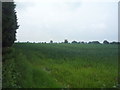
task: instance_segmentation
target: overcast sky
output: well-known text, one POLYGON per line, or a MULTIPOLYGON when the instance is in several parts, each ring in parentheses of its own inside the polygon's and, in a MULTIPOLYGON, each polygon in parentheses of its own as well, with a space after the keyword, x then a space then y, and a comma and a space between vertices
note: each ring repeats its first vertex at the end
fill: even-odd
POLYGON ((44 2, 40 0, 38 1, 36 1, 32 0, 28 2, 19 2, 16 0, 15 0, 17 5, 16 8, 17 13, 18 23, 20 26, 18 30, 17 31, 17 41, 19 41, 44 42, 42 41, 48 42, 51 40, 55 41, 56 42, 61 42, 65 40, 63 39, 68 39, 70 42, 74 40, 79 41, 93 41, 97 40, 101 42, 104 40, 113 41, 117 41, 118 39, 118 2, 114 0, 105 1, 101 0, 94 0, 90 2, 90 1, 85 0, 74 1, 68 0, 63 1, 63 0, 59 2, 55 1, 51 0, 53 1, 44 2))

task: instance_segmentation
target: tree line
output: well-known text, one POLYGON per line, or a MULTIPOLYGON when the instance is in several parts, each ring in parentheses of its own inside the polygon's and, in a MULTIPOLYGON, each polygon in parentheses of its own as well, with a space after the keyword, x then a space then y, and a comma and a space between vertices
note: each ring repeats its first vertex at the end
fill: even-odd
MULTIPOLYGON (((116 41, 110 42, 106 40, 105 39, 102 43, 98 41, 91 41, 87 42, 81 41, 82 42, 78 41, 74 41, 70 42, 66 39, 65 38, 64 42, 55 42, 52 40, 50 40, 50 42, 47 43, 62 43, 68 44, 66 43, 71 44, 120 44, 120 42, 114 42, 116 41)), ((35 42, 28 42, 30 41, 24 42, 19 42, 19 41, 16 43, 37 43, 35 42)), ((46 43, 48 42, 37 42, 40 43, 46 43)))
MULTIPOLYGON (((101 43, 98 41, 92 41, 88 42, 80 41, 82 42, 76 41, 72 41, 71 43, 76 44, 120 44, 120 42, 114 42, 116 41, 110 42, 106 40, 104 40, 103 43, 101 43)), ((67 41, 69 40, 65 39, 64 42, 61 43, 70 43, 70 42, 67 41)), ((50 42, 51 43, 53 43, 52 39, 50 42)))

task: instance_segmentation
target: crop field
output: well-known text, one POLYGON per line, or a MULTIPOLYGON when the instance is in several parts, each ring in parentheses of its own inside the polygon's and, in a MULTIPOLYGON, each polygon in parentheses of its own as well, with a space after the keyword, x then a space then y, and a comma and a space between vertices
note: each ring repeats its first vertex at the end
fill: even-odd
POLYGON ((49 43, 15 43, 13 47, 14 51, 14 55, 11 57, 14 57, 14 64, 15 62, 14 68, 16 69, 17 75, 16 79, 17 79, 16 83, 19 87, 28 88, 26 87, 35 88, 115 88, 117 84, 118 78, 118 47, 117 45, 113 45, 107 44, 109 45, 95 44, 69 44, 59 43, 61 44, 49 43))

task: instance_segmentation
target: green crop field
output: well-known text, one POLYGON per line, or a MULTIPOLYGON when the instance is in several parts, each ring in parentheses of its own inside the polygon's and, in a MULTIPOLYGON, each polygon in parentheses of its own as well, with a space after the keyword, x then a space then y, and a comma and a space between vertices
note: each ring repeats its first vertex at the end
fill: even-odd
MULTIPOLYGON (((3 86, 9 87, 10 85, 13 87, 19 87, 28 88, 26 87, 33 88, 115 88, 117 84, 118 76, 118 46, 116 45, 106 44, 68 44, 60 43, 62 44, 48 43, 16 43, 12 48, 12 53, 5 56, 3 59, 8 58, 6 59, 10 59, 8 63, 7 61, 6 67, 8 64, 9 71, 11 67, 12 68, 11 72, 6 72, 4 76, 7 77, 5 79, 6 83, 3 83, 3 86), (9 65, 9 62, 13 62, 11 63, 15 65, 9 65), (14 80, 9 78, 14 77, 14 80), (9 76, 5 76, 6 74, 9 76), (12 83, 9 82, 14 82, 12 83)), ((4 67, 3 70, 5 69, 4 67)))

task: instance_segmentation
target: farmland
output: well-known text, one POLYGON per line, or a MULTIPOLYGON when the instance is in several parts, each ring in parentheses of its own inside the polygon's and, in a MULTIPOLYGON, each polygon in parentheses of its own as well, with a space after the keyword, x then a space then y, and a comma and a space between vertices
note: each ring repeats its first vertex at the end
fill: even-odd
MULTIPOLYGON (((58 44, 52 43, 15 43, 13 47, 12 48, 12 53, 7 56, 6 54, 5 58, 11 59, 7 62, 8 64, 4 64, 8 66, 11 61, 13 65, 12 70, 13 72, 15 69, 15 80, 13 80, 13 86, 27 88, 27 87, 32 88, 115 88, 117 84, 118 74, 118 47, 117 45, 105 44, 66 44, 62 43, 58 44)), ((9 87, 9 82, 7 84, 7 82, 3 85, 9 87)), ((6 81, 10 81, 7 79, 9 78, 10 80, 10 76, 8 76, 6 81)))

